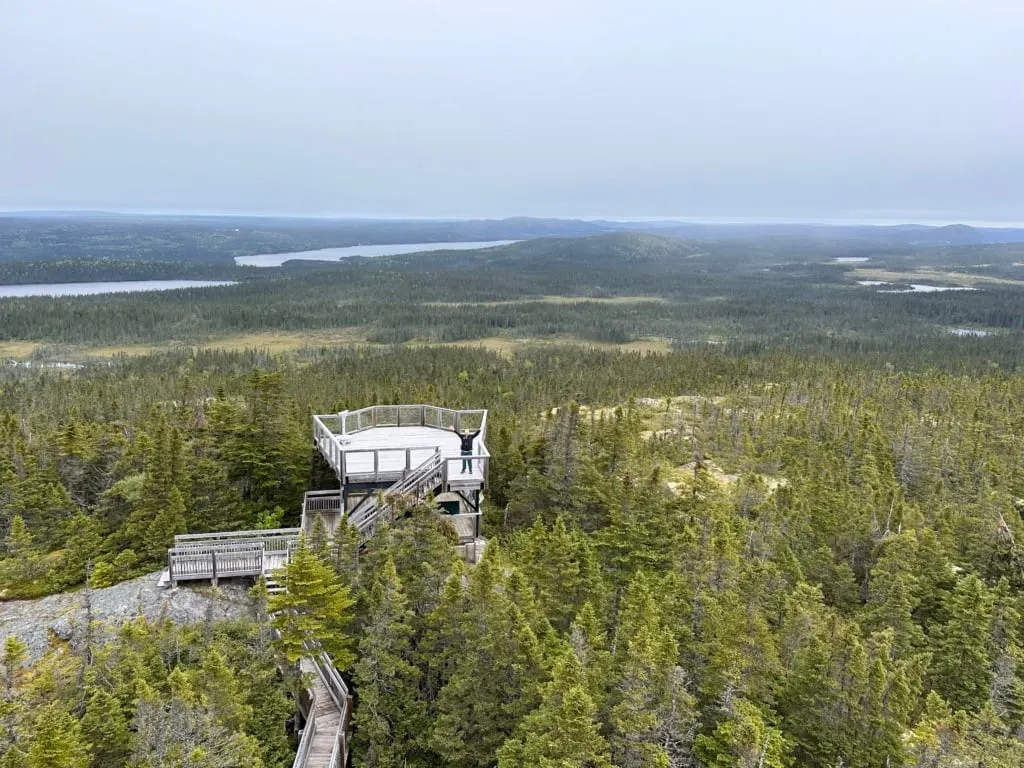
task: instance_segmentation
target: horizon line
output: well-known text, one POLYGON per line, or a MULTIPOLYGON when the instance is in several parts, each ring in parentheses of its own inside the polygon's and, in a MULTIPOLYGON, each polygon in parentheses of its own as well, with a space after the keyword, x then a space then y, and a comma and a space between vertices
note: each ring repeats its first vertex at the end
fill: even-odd
POLYGON ((657 215, 652 216, 620 215, 588 215, 580 216, 511 214, 483 216, 477 215, 425 216, 394 214, 258 212, 163 209, 47 208, 32 208, 0 209, 0 216, 114 216, 224 218, 278 219, 401 222, 447 222, 502 221, 522 219, 561 221, 600 222, 631 224, 721 225, 728 226, 774 225, 779 226, 921 226, 926 227, 967 226, 979 228, 995 228, 1018 229, 1024 228, 1024 221, 915 216, 904 218, 882 217, 800 217, 657 215))

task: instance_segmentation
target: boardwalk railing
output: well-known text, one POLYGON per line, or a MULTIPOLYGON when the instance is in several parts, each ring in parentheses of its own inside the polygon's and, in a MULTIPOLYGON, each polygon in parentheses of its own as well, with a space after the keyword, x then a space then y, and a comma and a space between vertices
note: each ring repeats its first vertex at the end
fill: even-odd
POLYGON ((300 528, 279 528, 281 529, 254 530, 197 534, 181 534, 174 537, 175 547, 201 546, 223 543, 243 543, 260 542, 264 544, 267 551, 286 551, 289 547, 289 543, 297 539, 300 532, 300 528))
POLYGON ((175 537, 175 546, 168 550, 168 578, 172 585, 188 580, 211 580, 215 585, 220 578, 264 575, 270 566, 279 566, 287 561, 289 552, 297 545, 300 529, 291 528, 260 531, 179 535, 175 537))
POLYGON ((316 715, 317 701, 315 691, 311 696, 309 711, 299 743, 296 756, 293 762, 293 768, 306 768, 316 733, 316 715))
POLYGON ((309 711, 292 768, 343 768, 347 764, 349 729, 351 718, 351 694, 330 656, 321 650, 318 643, 305 643, 307 654, 300 664, 307 672, 311 666, 315 676, 314 684, 309 689, 309 711), (332 707, 337 714, 337 722, 332 733, 328 730, 323 731, 329 737, 329 744, 318 738, 318 728, 331 729, 331 720, 323 722, 316 716, 321 704, 325 706, 325 716, 332 707), (325 745, 330 747, 330 753, 324 751, 325 745))
POLYGON ((344 721, 348 712, 350 693, 348 687, 337 670, 331 658, 327 653, 322 652, 311 657, 317 673, 342 716, 344 721))
POLYGON ((339 490, 322 490, 320 491, 309 491, 305 493, 303 503, 303 512, 315 512, 319 513, 341 511, 342 507, 342 498, 339 490))
POLYGON ((340 491, 336 490, 307 491, 303 500, 300 527, 303 533, 308 537, 313 535, 316 530, 317 520, 322 524, 321 533, 328 537, 333 537, 344 518, 344 500, 340 491))

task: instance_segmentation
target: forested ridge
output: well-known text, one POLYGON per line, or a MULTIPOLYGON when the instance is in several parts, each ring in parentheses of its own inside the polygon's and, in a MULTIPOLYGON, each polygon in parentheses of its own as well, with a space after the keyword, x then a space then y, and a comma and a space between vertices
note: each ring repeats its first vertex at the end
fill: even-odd
POLYGON ((143 215, 104 213, 20 215, 0 213, 0 261, 41 261, 85 259, 178 261, 193 264, 216 264, 231 266, 235 256, 288 252, 370 244, 499 240, 549 236, 562 237, 593 234, 617 227, 608 223, 522 217, 497 220, 392 220, 283 217, 173 215, 143 215))
MULTIPOLYGON (((945 372, 926 366, 768 351, 739 355, 708 347, 649 356, 548 346, 505 356, 460 348, 324 351, 293 357, 208 352, 123 359, 73 372, 0 369, 0 512, 7 532, 0 576, 8 598, 80 585, 91 562, 93 587, 158 567, 173 533, 294 523, 302 493, 322 476, 309 441, 309 415, 373 403, 422 402, 490 409, 491 481, 484 528, 491 541, 484 563, 468 569, 456 560, 445 529, 432 514, 417 508, 357 556, 349 540, 330 550, 314 541, 304 566, 334 593, 334 610, 315 613, 357 693, 355 764, 370 766, 898 766, 1018 766, 1024 757, 1024 672, 1021 668, 1024 510, 1024 390, 1019 375, 993 367, 945 372)), ((10 642, 4 659, 3 766, 289 765, 283 722, 295 682, 273 671, 288 645, 271 645, 260 622, 192 630, 134 625, 85 649, 57 646, 31 666, 10 642)))
MULTIPOLYGON (((1016 365, 1024 335, 1024 270, 1020 244, 948 247, 877 246, 856 241, 823 246, 807 241, 686 241, 639 233, 614 233, 573 239, 542 238, 475 252, 448 252, 376 258, 353 258, 330 264, 301 262, 274 270, 182 265, 180 276, 236 277, 238 285, 143 294, 87 296, 57 300, 44 298, 0 299, 0 342, 103 347, 169 343, 202 344, 237 335, 333 331, 372 344, 449 343, 483 339, 570 339, 608 345, 655 338, 667 347, 726 343, 740 354, 768 349, 945 366, 1016 365), (959 289, 925 293, 892 293, 914 284, 959 289), (953 328, 986 332, 985 338, 951 336, 953 328), (861 283, 888 282, 887 289, 861 283), (868 260, 841 263, 836 258, 868 260)), ((175 271, 169 262, 57 261, 60 275, 120 277, 168 276, 175 271)), ((46 262, 12 262, 0 268, 54 276, 46 262)))

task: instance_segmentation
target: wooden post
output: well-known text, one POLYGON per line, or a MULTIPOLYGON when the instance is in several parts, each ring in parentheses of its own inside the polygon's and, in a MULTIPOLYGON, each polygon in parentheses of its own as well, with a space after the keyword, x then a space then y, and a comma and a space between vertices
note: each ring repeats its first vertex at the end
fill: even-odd
POLYGON ((460 420, 461 412, 456 411, 454 415, 454 426, 456 431, 461 432, 460 424, 460 420))
POLYGON ((426 417, 426 406, 420 405, 420 412, 421 426, 426 426, 425 415, 426 417))
POLYGON ((408 473, 411 468, 411 449, 407 448, 405 451, 405 472, 408 473))
POLYGON ((174 563, 173 556, 169 550, 168 553, 168 564, 169 576, 170 584, 172 588, 176 587, 176 581, 174 573, 174 563))
POLYGON ((374 468, 374 478, 375 482, 378 478, 379 470, 379 451, 375 449, 373 453, 374 460, 373 464, 374 468))
POLYGON ((212 574, 212 583, 214 587, 218 585, 217 569, 216 556, 216 551, 214 548, 211 552, 212 574))

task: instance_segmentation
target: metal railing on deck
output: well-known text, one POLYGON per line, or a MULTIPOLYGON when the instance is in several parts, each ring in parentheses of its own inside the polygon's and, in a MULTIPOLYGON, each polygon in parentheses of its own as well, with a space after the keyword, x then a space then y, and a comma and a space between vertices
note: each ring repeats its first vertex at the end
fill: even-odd
MULTIPOLYGON (((417 465, 415 453, 422 453, 422 449, 408 448, 358 448, 348 447, 351 435, 378 427, 426 427, 444 430, 455 429, 463 432, 480 430, 474 441, 474 451, 471 457, 465 457, 471 462, 478 479, 486 479, 490 455, 486 447, 487 425, 487 411, 483 409, 467 410, 456 410, 427 405, 395 405, 391 406, 373 406, 355 411, 313 416, 314 440, 319 450, 342 482, 358 482, 381 483, 408 475, 417 465)), ((453 469, 452 474, 459 474, 460 466, 453 469)), ((452 456, 449 461, 463 461, 452 456)))
POLYGON ((482 437, 486 437, 486 409, 465 409, 459 410, 421 404, 417 405, 374 405, 354 411, 343 411, 336 414, 314 415, 315 438, 333 435, 347 435, 378 427, 431 427, 441 429, 456 429, 462 431, 474 431, 480 428, 482 437))

